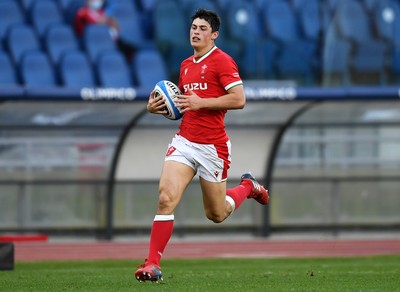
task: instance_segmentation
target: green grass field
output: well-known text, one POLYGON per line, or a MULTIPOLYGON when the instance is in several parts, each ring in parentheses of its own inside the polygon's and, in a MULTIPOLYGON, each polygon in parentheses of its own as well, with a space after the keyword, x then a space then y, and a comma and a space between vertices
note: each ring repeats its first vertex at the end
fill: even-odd
POLYGON ((152 291, 211 291, 215 292, 228 291, 394 291, 400 291, 400 256, 382 256, 384 257, 305 259, 229 259, 217 260, 213 259, 195 260, 163 260, 164 281, 159 284, 137 282, 133 276, 134 266, 140 262, 126 261, 87 261, 24 263, 16 263, 15 271, 0 271, 0 291, 152 291))

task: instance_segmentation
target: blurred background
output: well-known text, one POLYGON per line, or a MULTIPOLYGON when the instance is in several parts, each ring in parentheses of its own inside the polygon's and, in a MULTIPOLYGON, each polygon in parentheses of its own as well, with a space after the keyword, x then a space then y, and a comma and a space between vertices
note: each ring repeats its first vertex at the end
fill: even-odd
POLYGON ((236 60, 248 94, 246 110, 229 112, 226 118, 227 129, 233 144, 233 158, 228 185, 236 185, 242 173, 249 170, 270 189, 271 202, 267 209, 248 201, 222 225, 210 224, 203 214, 201 191, 196 182, 190 186, 175 214, 177 236, 202 233, 229 234, 234 232, 262 236, 291 232, 339 234, 370 231, 400 234, 400 110, 399 103, 400 65, 400 0, 108 0, 0 0, 0 234, 10 232, 25 233, 38 232, 56 236, 85 236, 110 239, 119 235, 139 236, 148 233, 154 216, 158 194, 158 181, 166 148, 179 123, 146 113, 146 98, 158 80, 167 79, 177 83, 180 62, 192 54, 189 40, 190 16, 200 7, 218 11, 222 23, 217 45, 236 60), (313 91, 313 99, 298 99, 297 93, 304 89, 313 91), (77 31, 77 16, 83 13, 82 30, 77 31), (356 92, 356 98, 348 92, 356 92))

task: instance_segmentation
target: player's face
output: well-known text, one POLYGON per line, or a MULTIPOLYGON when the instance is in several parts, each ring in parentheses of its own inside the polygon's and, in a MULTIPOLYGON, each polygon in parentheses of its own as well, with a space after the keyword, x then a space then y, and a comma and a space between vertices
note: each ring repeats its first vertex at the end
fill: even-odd
POLYGON ((192 23, 190 31, 190 40, 191 46, 195 49, 200 50, 203 48, 207 48, 214 45, 214 41, 218 35, 218 32, 212 32, 211 26, 210 25, 206 20, 198 18, 196 18, 192 23))

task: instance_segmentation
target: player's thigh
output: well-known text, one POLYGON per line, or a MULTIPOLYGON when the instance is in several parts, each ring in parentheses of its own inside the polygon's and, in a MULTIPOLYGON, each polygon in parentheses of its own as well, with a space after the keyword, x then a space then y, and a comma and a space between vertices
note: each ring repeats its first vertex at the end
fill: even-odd
POLYGON ((206 214, 221 214, 225 213, 226 209, 226 181, 218 182, 211 182, 204 179, 200 177, 200 182, 202 190, 203 196, 203 201, 204 207, 206 214))
POLYGON ((165 161, 164 164, 160 180, 159 189, 160 196, 159 199, 159 209, 162 208, 168 209, 164 211, 173 211, 179 202, 185 190, 195 175, 195 171, 189 166, 180 162, 169 160, 171 161, 165 161))

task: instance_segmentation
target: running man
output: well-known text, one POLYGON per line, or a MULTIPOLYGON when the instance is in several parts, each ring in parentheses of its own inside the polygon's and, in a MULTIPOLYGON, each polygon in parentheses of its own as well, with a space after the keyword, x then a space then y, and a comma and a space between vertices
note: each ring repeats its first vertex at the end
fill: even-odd
MULTIPOLYGON (((135 273, 136 280, 145 281, 149 280, 155 282, 162 280, 160 261, 165 248, 173 232, 174 218, 174 212, 185 190, 197 173, 199 175, 203 198, 204 210, 207 218, 216 223, 222 222, 239 207, 246 198, 255 200, 263 205, 267 205, 269 200, 268 191, 260 185, 249 172, 242 175, 240 184, 228 190, 226 182, 230 165, 231 144, 225 129, 224 118, 227 110, 240 109, 244 108, 246 100, 242 81, 239 74, 237 65, 233 59, 214 44, 219 34, 220 18, 215 12, 199 8, 191 18, 190 42, 195 54, 181 63, 179 81, 179 87, 184 95, 176 95, 176 104, 184 114, 178 132, 173 139, 167 150, 159 185, 159 195, 157 212, 154 219, 150 236, 149 253, 144 263, 140 265, 135 273)), ((165 114, 163 97, 155 97, 153 90, 150 95, 147 107, 149 112, 155 114, 165 114)))

